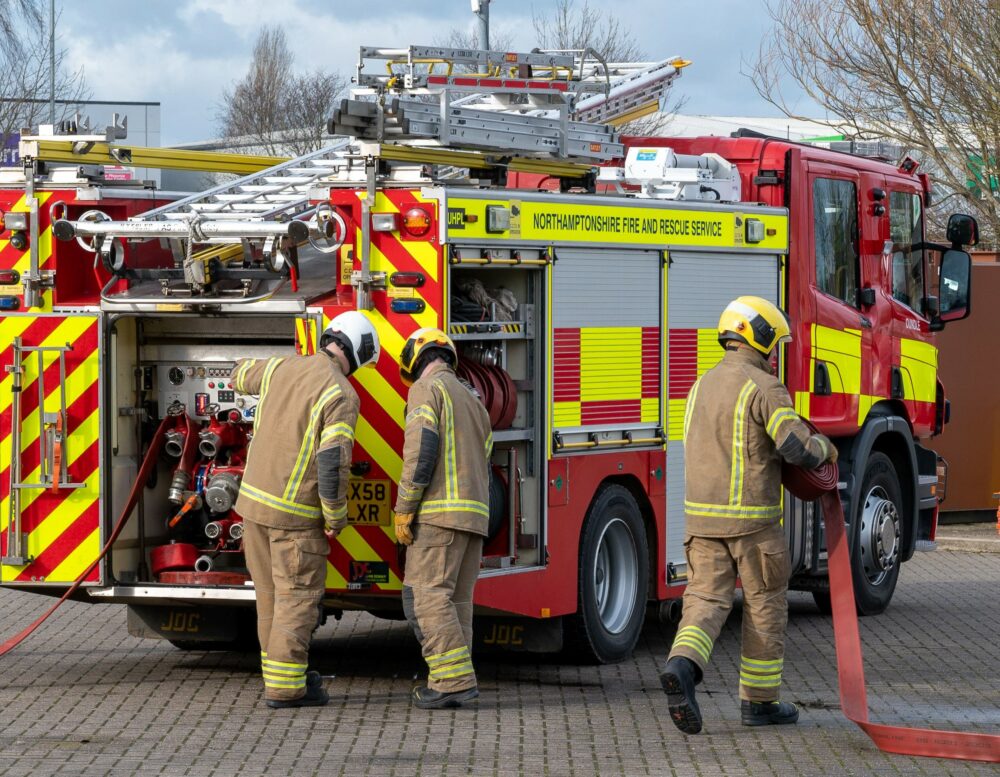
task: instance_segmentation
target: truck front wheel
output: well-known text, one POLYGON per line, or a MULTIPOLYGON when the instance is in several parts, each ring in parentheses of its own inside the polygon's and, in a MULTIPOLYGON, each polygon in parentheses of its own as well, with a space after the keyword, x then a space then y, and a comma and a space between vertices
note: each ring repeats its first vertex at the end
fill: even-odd
POLYGON ((852 574, 858 613, 862 615, 879 614, 886 609, 893 595, 899 575, 903 504, 898 476, 891 460, 884 453, 876 452, 871 454, 864 471, 859 503, 854 509, 852 525, 849 529, 852 540, 852 574))
POLYGON ((578 593, 579 611, 570 620, 567 648, 580 659, 602 663, 612 663, 626 659, 631 653, 639 637, 644 619, 648 577, 648 550, 645 529, 639 507, 633 495, 623 485, 611 484, 602 487, 591 505, 584 523, 579 564, 578 593))

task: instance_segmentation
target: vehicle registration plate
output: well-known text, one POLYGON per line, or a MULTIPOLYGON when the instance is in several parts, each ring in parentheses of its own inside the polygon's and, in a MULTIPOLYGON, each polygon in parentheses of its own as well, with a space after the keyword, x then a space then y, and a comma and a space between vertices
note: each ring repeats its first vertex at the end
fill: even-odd
POLYGON ((392 481, 385 479, 366 479, 352 477, 349 482, 348 491, 348 521, 350 525, 361 526, 368 525, 391 526, 390 486, 392 481))

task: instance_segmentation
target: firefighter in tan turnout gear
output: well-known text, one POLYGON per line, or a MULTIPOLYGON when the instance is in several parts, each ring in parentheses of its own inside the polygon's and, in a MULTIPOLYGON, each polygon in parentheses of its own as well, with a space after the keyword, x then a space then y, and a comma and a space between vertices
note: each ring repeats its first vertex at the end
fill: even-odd
POLYGON ((362 366, 377 361, 380 341, 371 323, 359 312, 348 312, 335 317, 322 335, 319 352, 315 355, 238 361, 231 375, 235 391, 259 396, 246 469, 235 510, 244 518, 244 548, 248 568, 254 582, 266 705, 276 708, 325 705, 329 699, 317 672, 307 672, 308 648, 319 619, 319 607, 324 591, 329 543, 347 524, 347 486, 360 399, 346 377, 362 366))
POLYGON ((440 329, 420 329, 407 340, 399 360, 402 382, 411 386, 407 400, 403 466, 394 520, 397 540, 408 547, 403 592, 403 607, 421 645, 429 671, 428 684, 414 689, 414 704, 421 708, 456 707, 479 696, 471 655, 473 591, 480 568, 484 537, 487 533, 489 509, 489 460, 492 450, 491 427, 486 409, 469 388, 456 377, 457 352, 451 339, 440 329))
POLYGON ((768 359, 780 342, 791 340, 788 322, 781 310, 761 297, 743 296, 729 304, 718 323, 719 339, 726 352, 721 362, 700 378, 690 391, 684 423, 687 584, 683 599, 683 615, 661 681, 667 695, 671 718, 681 731, 693 735, 702 729, 701 714, 695 698, 695 685, 700 682, 717 637, 731 609, 737 575, 741 578, 744 595, 740 673, 741 720, 745 726, 796 723, 799 711, 793 703, 779 701, 787 614, 786 594, 791 562, 781 524, 781 460, 810 469, 836 457, 838 451, 824 435, 812 434, 793 408, 787 389, 774 375, 768 359))

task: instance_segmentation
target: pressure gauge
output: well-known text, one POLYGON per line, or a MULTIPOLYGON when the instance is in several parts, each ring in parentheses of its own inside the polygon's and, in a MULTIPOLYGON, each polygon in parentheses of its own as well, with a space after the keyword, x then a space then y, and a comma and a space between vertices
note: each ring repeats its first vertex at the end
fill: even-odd
POLYGON ((174 366, 176 367, 171 367, 168 373, 168 379, 171 384, 176 385, 180 385, 185 380, 184 372, 181 368, 174 366))

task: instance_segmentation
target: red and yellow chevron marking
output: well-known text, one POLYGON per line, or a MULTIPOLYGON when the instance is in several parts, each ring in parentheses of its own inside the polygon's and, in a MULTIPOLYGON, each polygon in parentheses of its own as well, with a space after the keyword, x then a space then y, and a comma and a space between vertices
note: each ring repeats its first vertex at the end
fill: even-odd
POLYGON ((659 418, 661 357, 659 327, 585 327, 581 328, 557 328, 553 330, 553 425, 558 428, 617 423, 657 422, 659 418))
POLYGON ((668 412, 668 440, 679 441, 683 439, 683 421, 689 392, 698 378, 721 361, 724 353, 718 342, 718 332, 716 328, 694 329, 675 329, 670 330, 668 336, 668 381, 667 390, 668 412))
MULTIPOLYGON (((25 550, 31 561, 23 567, 0 565, 0 583, 68 583, 74 581, 98 555, 100 550, 99 389, 99 330, 96 315, 34 315, 9 315, 0 320, 0 342, 6 346, 0 354, 0 364, 12 363, 12 337, 20 335, 25 346, 62 346, 70 342, 74 349, 66 353, 66 391, 67 421, 62 458, 71 482, 85 482, 84 488, 59 490, 22 489, 20 501, 22 532, 27 535, 25 550)), ((39 438, 39 413, 59 411, 59 356, 54 352, 43 353, 45 397, 43 410, 38 405, 37 353, 31 352, 22 355, 23 368, 20 421, 21 434, 20 457, 22 482, 38 483, 41 476, 41 446, 39 438)), ((10 492, 9 488, 13 423, 11 401, 12 376, 7 375, 0 386, 0 552, 7 553, 10 492)), ((96 569, 87 580, 96 583, 99 578, 96 569)))
MULTIPOLYGON (((55 192, 35 192, 39 203, 39 232, 38 247, 39 269, 44 270, 53 270, 53 239, 50 222, 48 204, 55 192)), ((30 250, 21 251, 10 245, 9 232, 4 232, 8 236, 0 241, 0 269, 15 269, 23 276, 30 268, 30 250)), ((6 191, 0 193, 0 210, 7 212, 31 212, 24 192, 6 191)), ((52 311, 52 290, 48 289, 42 292, 41 306, 32 310, 42 312, 52 311)), ((9 286, 0 286, 0 295, 15 295, 23 298, 23 288, 21 284, 9 286)), ((6 340, 0 340, 0 344, 6 343, 6 340)))
MULTIPOLYGON (((409 335, 418 328, 443 325, 445 296, 441 247, 437 243, 436 230, 432 230, 425 241, 402 239, 398 233, 371 232, 370 268, 372 272, 422 272, 426 279, 423 286, 415 290, 415 295, 425 302, 425 310, 418 314, 395 313, 390 309, 391 299, 385 289, 372 291, 372 310, 361 311, 372 321, 379 335, 381 352, 377 365, 359 370, 351 379, 361 399, 361 411, 355 432, 354 462, 367 461, 371 466, 365 477, 371 479, 389 479, 393 485, 391 497, 394 501, 402 467, 403 434, 407 389, 400 380, 398 358, 409 335)), ((326 588, 340 592, 351 590, 351 567, 353 562, 387 561, 389 568, 389 583, 366 585, 363 593, 392 593, 401 590, 402 578, 392 526, 351 525, 333 543, 327 569, 326 588)), ((437 203, 409 190, 378 192, 373 212, 399 212, 414 204, 424 204, 436 214, 437 203)), ((310 341, 315 345, 319 331, 346 307, 331 305, 322 307, 322 320, 297 322, 297 337, 300 353, 310 341)), ((342 195, 350 200, 334 203, 350 210, 354 224, 356 257, 360 256, 361 229, 358 223, 362 193, 347 192, 342 195)))

